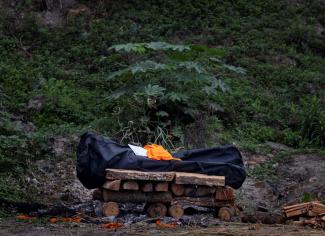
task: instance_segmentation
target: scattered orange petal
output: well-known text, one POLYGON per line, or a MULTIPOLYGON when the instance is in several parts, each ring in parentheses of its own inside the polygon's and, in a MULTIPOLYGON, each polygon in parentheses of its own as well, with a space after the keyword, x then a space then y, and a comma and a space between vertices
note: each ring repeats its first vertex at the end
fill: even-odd
POLYGON ((33 217, 23 214, 24 215, 20 215, 16 216, 17 219, 22 220, 31 220, 36 218, 34 217, 33 217))
POLYGON ((79 217, 68 217, 64 218, 61 218, 62 223, 63 222, 67 222, 72 223, 70 222, 79 223, 81 222, 81 218, 79 217))
POLYGON ((108 229, 114 229, 119 228, 123 226, 123 224, 118 222, 113 222, 115 223, 111 223, 103 224, 102 227, 108 229))
POLYGON ((159 228, 176 228, 177 224, 176 226, 176 223, 164 223, 159 220, 157 220, 156 223, 156 227, 159 228))
POLYGON ((57 223, 57 218, 53 217, 54 218, 50 218, 50 223, 57 223))

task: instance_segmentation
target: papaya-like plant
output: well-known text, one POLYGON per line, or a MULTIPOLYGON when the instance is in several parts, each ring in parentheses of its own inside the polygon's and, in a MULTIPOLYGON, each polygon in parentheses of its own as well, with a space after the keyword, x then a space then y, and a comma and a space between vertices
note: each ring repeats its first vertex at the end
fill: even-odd
POLYGON ((108 49, 113 53, 118 53, 124 56, 127 63, 109 74, 105 79, 110 83, 112 90, 110 94, 107 98, 117 112, 120 122, 124 121, 124 125, 131 120, 145 121, 145 125, 149 130, 168 129, 192 122, 199 116, 203 116, 210 115, 222 109, 216 102, 216 94, 230 91, 223 78, 226 72, 246 73, 242 68, 226 64, 222 61, 223 49, 210 48, 200 45, 176 45, 163 42, 151 42, 149 43, 131 43, 115 45, 108 49))

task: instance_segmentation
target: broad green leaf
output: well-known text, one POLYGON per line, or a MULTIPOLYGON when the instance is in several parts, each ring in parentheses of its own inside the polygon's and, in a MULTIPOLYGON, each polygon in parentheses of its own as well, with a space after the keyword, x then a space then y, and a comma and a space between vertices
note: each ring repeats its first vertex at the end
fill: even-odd
POLYGON ((164 94, 165 88, 161 87, 158 85, 154 85, 148 84, 144 89, 145 94, 148 96, 154 97, 158 97, 164 94))
POLYGON ((175 102, 180 102, 184 101, 184 102, 188 101, 189 98, 188 95, 184 94, 185 93, 170 92, 166 94, 167 99, 172 101, 175 102))
POLYGON ((168 117, 169 115, 167 112, 163 111, 158 111, 160 112, 156 112, 156 115, 160 117, 168 117))

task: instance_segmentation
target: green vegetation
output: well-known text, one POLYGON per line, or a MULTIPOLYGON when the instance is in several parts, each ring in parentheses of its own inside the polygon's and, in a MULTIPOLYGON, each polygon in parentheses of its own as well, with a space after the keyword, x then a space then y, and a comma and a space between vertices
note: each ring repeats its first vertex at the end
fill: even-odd
MULTIPOLYGON (((305 1, 215 1, 209 0, 187 1, 183 0, 175 1, 156 0, 146 1, 101 1, 95 4, 90 1, 81 1, 89 7, 89 12, 63 20, 64 25, 59 27, 48 27, 40 23, 39 14, 46 10, 40 8, 38 1, 21 1, 15 6, 3 3, 0 10, 0 172, 5 177, 7 172, 18 173, 17 168, 26 168, 28 162, 41 158, 54 158, 51 150, 52 138, 76 134, 91 129, 126 142, 132 141, 138 143, 159 142, 171 148, 180 146, 189 147, 216 145, 232 142, 247 150, 257 151, 265 141, 281 142, 295 148, 325 148, 325 75, 324 4, 321 0, 305 1)), ((0 181, 0 192, 7 191, 6 185, 6 181, 0 181)), ((12 194, 17 195, 13 189, 12 194)))
POLYGON ((219 93, 229 90, 221 78, 228 71, 244 74, 244 69, 223 63, 220 58, 220 50, 205 47, 196 45, 192 46, 175 45, 159 42, 150 43, 113 45, 110 50, 133 52, 141 54, 141 59, 131 58, 136 62, 111 74, 107 78, 108 82, 114 84, 112 93, 108 97, 108 101, 111 105, 111 110, 116 111, 119 128, 123 134, 122 141, 150 142, 160 143, 172 149, 175 142, 183 139, 182 131, 186 129, 186 125, 193 123, 202 117, 210 117, 222 109, 216 101, 219 93), (125 133, 125 128, 131 123, 133 130, 125 133))

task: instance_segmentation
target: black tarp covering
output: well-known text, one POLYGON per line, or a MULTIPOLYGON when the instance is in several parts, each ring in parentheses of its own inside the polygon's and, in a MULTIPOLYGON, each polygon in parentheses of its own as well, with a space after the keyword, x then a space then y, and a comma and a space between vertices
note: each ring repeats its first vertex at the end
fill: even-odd
POLYGON ((98 188, 102 186, 105 181, 105 168, 138 170, 141 171, 173 171, 199 173, 211 175, 218 175, 226 177, 226 185, 230 186, 236 189, 240 187, 245 180, 246 174, 241 155, 237 148, 229 145, 225 146, 205 149, 197 149, 184 151, 172 154, 174 157, 181 158, 181 161, 162 161, 152 160, 146 157, 135 155, 133 151, 126 145, 122 145, 110 139, 98 135, 92 132, 87 132, 82 135, 77 151, 77 175, 82 184, 87 188, 98 188))

